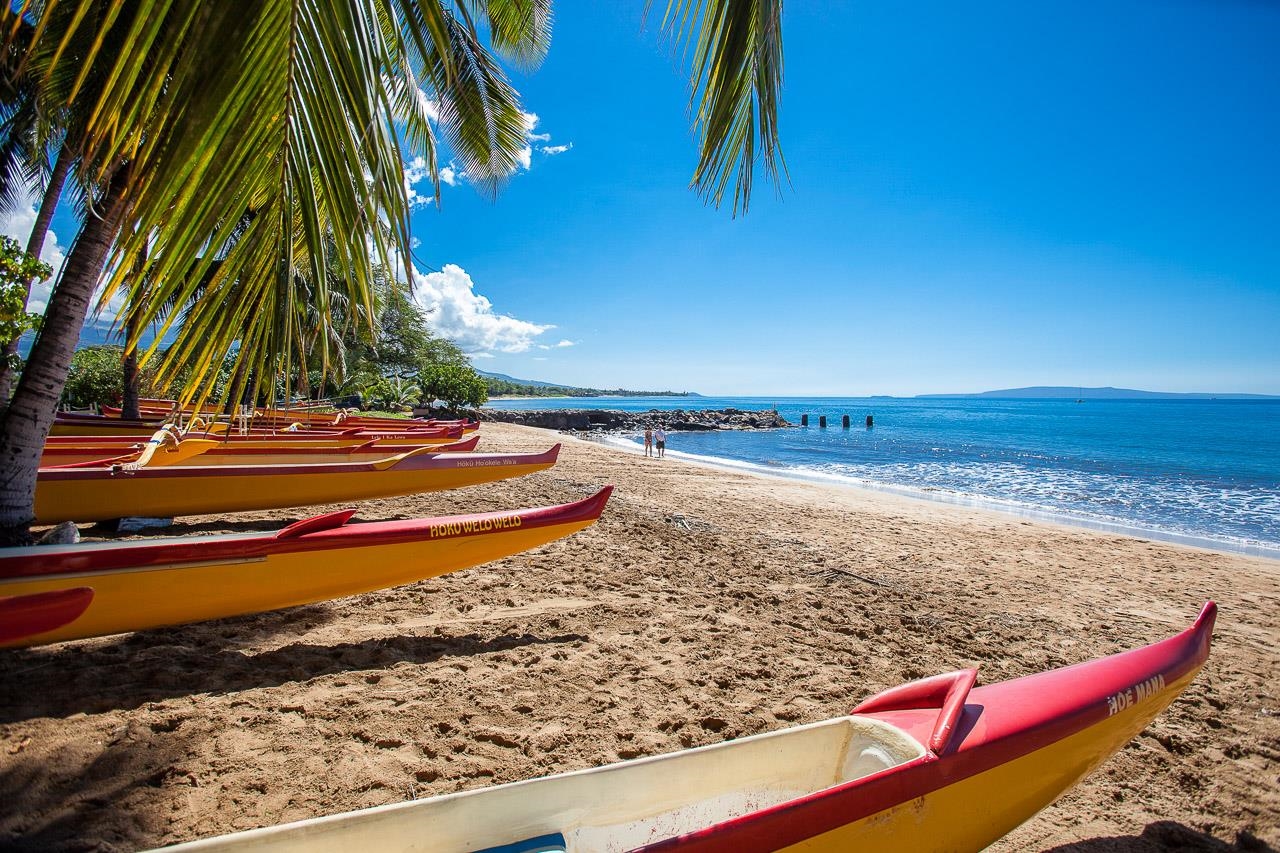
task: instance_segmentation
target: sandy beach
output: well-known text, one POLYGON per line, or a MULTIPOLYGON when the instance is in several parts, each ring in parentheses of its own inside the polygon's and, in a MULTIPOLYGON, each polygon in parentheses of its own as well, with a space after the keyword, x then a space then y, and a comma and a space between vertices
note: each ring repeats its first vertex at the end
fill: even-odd
MULTIPOLYGON (((615 494, 599 524, 573 537, 505 560, 409 586, 274 613, 0 654, 0 848, 31 851, 131 850, 651 755, 838 716, 874 691, 922 676, 976 665, 985 684, 1146 644, 1186 627, 1209 597, 1221 607, 1210 663, 1182 697, 1110 762, 991 850, 1068 853, 1275 850, 1280 838, 1280 562, 1201 550, 890 495, 717 470, 669 458, 662 461, 518 425, 485 424, 481 450, 534 450, 565 442, 558 466, 534 476, 451 492, 366 502, 359 519, 404 518, 562 503, 615 483, 615 494)), ((274 528, 314 512, 306 509, 181 520, 172 534, 274 528)))

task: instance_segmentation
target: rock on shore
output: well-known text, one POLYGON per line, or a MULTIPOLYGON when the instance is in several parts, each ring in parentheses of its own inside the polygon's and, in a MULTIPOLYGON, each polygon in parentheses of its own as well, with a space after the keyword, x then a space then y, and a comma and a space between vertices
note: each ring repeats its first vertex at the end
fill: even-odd
POLYGON ((479 413, 479 419, 566 431, 592 431, 631 432, 660 427, 668 431, 698 431, 772 429, 793 426, 774 410, 748 411, 728 408, 720 410, 651 410, 642 412, 613 410, 533 410, 517 411, 482 409, 479 413))

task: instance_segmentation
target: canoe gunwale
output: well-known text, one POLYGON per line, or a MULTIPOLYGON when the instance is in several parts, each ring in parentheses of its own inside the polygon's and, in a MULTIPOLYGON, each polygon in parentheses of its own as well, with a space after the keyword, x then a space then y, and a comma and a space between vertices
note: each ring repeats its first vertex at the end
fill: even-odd
POLYGON ((203 564, 261 559, 274 554, 359 548, 409 543, 426 539, 433 541, 481 536, 505 529, 526 529, 590 522, 599 518, 614 487, 606 486, 592 496, 567 504, 517 510, 333 526, 332 521, 345 512, 330 513, 305 519, 279 531, 235 536, 198 536, 104 543, 102 547, 89 542, 65 546, 29 546, 0 550, 0 590, 6 582, 62 576, 91 576, 96 573, 142 570, 164 565, 203 564), (311 525, 305 531, 289 533, 300 525, 311 525))
POLYGON ((517 454, 503 453, 481 454, 465 452, 441 452, 429 445, 399 452, 390 452, 384 458, 368 461, 283 464, 275 465, 178 465, 116 470, 112 468, 72 466, 39 468, 38 479, 51 482, 98 481, 120 478, 147 480, 173 478, 306 476, 312 474, 358 474, 394 471, 446 470, 459 468, 549 465, 556 461, 561 445, 557 444, 546 452, 517 454))

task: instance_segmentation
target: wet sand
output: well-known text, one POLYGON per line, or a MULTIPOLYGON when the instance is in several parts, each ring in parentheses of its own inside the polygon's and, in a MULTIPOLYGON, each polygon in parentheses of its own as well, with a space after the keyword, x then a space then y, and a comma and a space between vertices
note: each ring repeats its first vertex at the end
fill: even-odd
MULTIPOLYGON (((560 463, 547 473, 463 490, 363 503, 358 517, 369 520, 504 509, 568 502, 611 482, 618 487, 600 523, 573 537, 508 559, 409 586, 280 612, 0 654, 0 848, 18 850, 130 850, 661 753, 837 716, 873 692, 918 677, 974 665, 984 684, 1151 643, 1188 625, 1208 597, 1221 605, 1211 661, 1185 694, 1134 741, 1071 792, 991 849, 1082 853, 1275 850, 1280 835, 1280 562, 1188 548, 879 493, 762 477, 642 456, 529 428, 486 423, 481 450, 534 450, 565 440, 560 463)), ((170 533, 277 528, 314 511, 293 510, 182 520, 170 533)))

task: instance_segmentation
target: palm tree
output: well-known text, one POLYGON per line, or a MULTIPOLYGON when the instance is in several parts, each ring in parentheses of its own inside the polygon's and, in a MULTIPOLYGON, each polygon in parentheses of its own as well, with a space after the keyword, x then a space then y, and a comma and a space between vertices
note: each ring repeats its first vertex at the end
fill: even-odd
MULTIPOLYGON (((44 0, 0 9, 0 49, 12 52, 22 21, 35 27, 17 68, 32 79, 45 115, 73 110, 84 120, 68 137, 88 210, 48 306, 45 321, 8 410, 0 418, 0 542, 23 540, 31 514, 36 468, 81 326, 101 278, 103 301, 126 287, 140 328, 158 320, 157 342, 174 322, 162 306, 191 303, 185 321, 159 367, 160 380, 189 370, 194 394, 211 383, 225 354, 237 351, 240 376, 270 377, 289 364, 302 340, 329 341, 302 324, 331 325, 329 282, 344 282, 343 298, 368 321, 372 316, 373 267, 409 256, 403 144, 423 152, 435 178, 435 140, 422 89, 425 85, 439 106, 439 124, 469 174, 494 193, 515 167, 525 136, 517 96, 479 36, 473 18, 487 22, 491 47, 519 64, 537 63, 549 45, 550 0, 262 0, 252 5, 205 0, 44 0), (336 259, 345 275, 330 277, 324 237, 337 234, 336 259), (149 274, 130 278, 131 263, 146 248, 149 274)), ((704 138, 694 184, 718 205, 735 174, 734 213, 746 207, 759 137, 765 169, 776 177, 776 95, 781 73, 780 0, 670 0, 663 26, 678 41, 692 46, 695 124, 704 138)))
MULTIPOLYGON (((0 212, 7 214, 28 203, 28 190, 43 186, 40 204, 25 250, 28 255, 39 257, 72 164, 72 158, 61 142, 62 122, 51 121, 41 115, 36 103, 37 88, 28 75, 21 73, 21 61, 34 33, 34 27, 23 20, 12 35, 10 48, 0 53, 0 212)), ((19 345, 16 339, 9 342, 0 354, 0 409, 7 405, 12 389, 12 364, 19 345)), ((28 300, 33 282, 27 281, 24 298, 28 300)))

